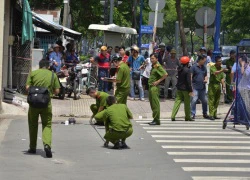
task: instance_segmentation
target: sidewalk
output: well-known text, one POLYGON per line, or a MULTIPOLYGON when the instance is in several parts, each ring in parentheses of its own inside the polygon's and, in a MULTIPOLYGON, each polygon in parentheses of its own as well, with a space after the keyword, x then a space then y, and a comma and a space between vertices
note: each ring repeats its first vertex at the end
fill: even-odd
MULTIPOLYGON (((89 118, 92 114, 92 113, 89 108, 91 104, 95 103, 95 100, 86 95, 82 95, 80 100, 73 100, 72 98, 65 100, 54 99, 52 100, 53 108, 53 115, 57 117, 64 116, 72 116, 85 118, 89 118)), ((151 110, 149 100, 148 102, 147 98, 145 102, 137 100, 135 101, 128 100, 128 106, 132 112, 134 116, 134 118, 139 118, 139 116, 142 116, 142 118, 152 118, 152 112, 151 110)), ((174 106, 174 101, 172 100, 165 100, 167 101, 162 101, 160 102, 161 108, 161 118, 170 118, 173 106, 174 106)), ((218 110, 218 114, 225 114, 227 113, 230 106, 222 103, 219 106, 218 110)), ((184 105, 182 104, 179 111, 177 115, 177 117, 184 117, 184 105)), ((197 116, 202 115, 202 111, 201 104, 197 104, 197 116)))

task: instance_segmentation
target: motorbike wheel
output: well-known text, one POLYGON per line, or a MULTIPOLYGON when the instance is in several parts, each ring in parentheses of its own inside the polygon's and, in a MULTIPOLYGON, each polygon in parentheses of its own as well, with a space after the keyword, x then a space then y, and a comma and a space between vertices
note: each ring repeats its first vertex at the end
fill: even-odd
POLYGON ((92 76, 90 76, 89 83, 87 88, 92 87, 96 88, 97 86, 97 80, 92 76))
POLYGON ((74 95, 74 100, 80 99, 79 98, 78 93, 79 89, 78 91, 79 84, 77 80, 74 80, 74 91, 73 89, 74 95))
POLYGON ((58 96, 59 96, 59 99, 64 100, 65 96, 65 88, 63 87, 61 87, 60 92, 58 96))

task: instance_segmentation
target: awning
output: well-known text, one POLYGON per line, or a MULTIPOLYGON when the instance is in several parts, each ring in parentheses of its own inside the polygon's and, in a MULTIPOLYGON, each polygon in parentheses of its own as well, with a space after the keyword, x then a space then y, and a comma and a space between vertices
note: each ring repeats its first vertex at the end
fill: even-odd
POLYGON ((93 30, 99 30, 113 32, 125 34, 137 34, 137 33, 136 29, 127 27, 121 27, 117 25, 113 24, 106 25, 92 24, 88 27, 88 29, 93 30))
POLYGON ((70 37, 77 40, 80 40, 82 35, 81 33, 75 31, 63 26, 57 24, 42 17, 34 12, 32 12, 33 18, 33 22, 35 26, 42 28, 55 34, 59 36, 63 35, 66 36, 70 37))

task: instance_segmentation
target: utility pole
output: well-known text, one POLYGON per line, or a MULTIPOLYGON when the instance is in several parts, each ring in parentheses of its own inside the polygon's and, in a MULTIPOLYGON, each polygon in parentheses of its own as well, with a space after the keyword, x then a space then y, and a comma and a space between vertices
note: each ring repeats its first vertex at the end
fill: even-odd
POLYGON ((113 24, 113 20, 114 6, 114 0, 110 0, 110 11, 109 24, 113 24))
POLYGON ((143 17, 142 16, 143 7, 144 5, 143 0, 140 0, 140 22, 139 25, 140 23, 139 28, 138 45, 139 49, 140 47, 140 53, 141 51, 141 42, 142 36, 141 29, 143 17))
POLYGON ((64 0, 64 7, 63 22, 63 26, 67 27, 68 23, 69 8, 69 1, 71 0, 64 0))
POLYGON ((215 57, 222 54, 221 53, 221 52, 219 48, 220 34, 221 17, 221 0, 216 0, 216 13, 215 26, 216 28, 214 41, 214 45, 213 60, 212 58, 213 62, 215 62, 215 57))

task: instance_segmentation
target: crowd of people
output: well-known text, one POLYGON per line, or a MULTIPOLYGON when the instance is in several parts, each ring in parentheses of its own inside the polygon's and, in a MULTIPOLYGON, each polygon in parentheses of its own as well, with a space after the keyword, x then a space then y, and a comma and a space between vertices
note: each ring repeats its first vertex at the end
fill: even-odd
MULTIPOLYGON (((197 58, 184 56, 177 58, 175 50, 161 43, 155 51, 146 58, 140 54, 140 49, 135 44, 131 48, 129 53, 124 46, 116 46, 113 54, 111 46, 102 46, 100 49, 100 54, 95 57, 90 58, 90 62, 98 67, 98 90, 93 87, 89 87, 86 92, 91 97, 96 99, 96 103, 90 106, 92 113, 91 124, 94 120, 97 125, 105 125, 106 133, 104 137, 106 140, 104 146, 108 148, 109 142, 114 144, 114 149, 127 148, 126 139, 134 132, 130 121, 133 117, 127 106, 127 99, 136 100, 135 85, 138 89, 139 93, 139 100, 145 101, 144 91, 148 91, 148 98, 153 114, 153 121, 148 125, 160 125, 160 83, 165 87, 164 98, 168 98, 168 91, 170 83, 172 84, 172 97, 175 101, 172 111, 171 120, 174 121, 182 102, 184 101, 185 117, 185 121, 194 121, 196 116, 196 104, 199 99, 202 104, 203 117, 212 120, 218 119, 217 112, 221 94, 221 89, 227 96, 226 102, 231 103, 233 99, 231 86, 234 82, 234 78, 232 74, 236 72, 235 63, 235 51, 230 51, 230 59, 226 63, 226 68, 222 68, 222 60, 220 56, 215 56, 215 63, 211 63, 211 59, 206 53, 206 48, 202 47, 197 55, 197 58), (114 89, 114 97, 107 92, 114 89), (208 65, 210 68, 210 76, 207 70, 208 65), (207 94, 206 86, 209 82, 207 94), (226 72, 226 83, 224 77, 226 72)), ((59 44, 55 44, 52 49, 48 52, 47 59, 40 62, 40 69, 32 72, 29 76, 27 82, 27 90, 32 89, 34 85, 39 91, 35 93, 41 95, 32 97, 38 102, 39 97, 43 97, 45 92, 49 92, 50 95, 58 93, 60 86, 57 78, 54 78, 53 72, 60 72, 62 64, 69 63, 78 63, 79 61, 75 50, 71 44, 66 45, 67 51, 59 44), (40 86, 48 89, 43 89, 39 90, 40 86)), ((47 157, 52 157, 51 148, 51 120, 52 116, 51 109, 51 102, 49 101, 46 108, 34 108, 30 103, 29 116, 30 146, 29 153, 36 153, 36 143, 38 120, 38 116, 42 115, 43 133, 43 139, 45 150, 47 157)), ((241 57, 240 65, 244 66, 245 62, 241 57)))

